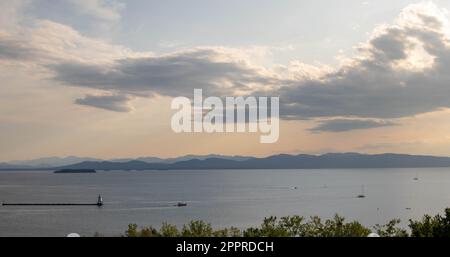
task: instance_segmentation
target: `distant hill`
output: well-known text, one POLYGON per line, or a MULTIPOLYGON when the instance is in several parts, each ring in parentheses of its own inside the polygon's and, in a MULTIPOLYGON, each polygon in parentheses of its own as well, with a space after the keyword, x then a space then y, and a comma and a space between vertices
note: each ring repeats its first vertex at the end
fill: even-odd
POLYGON ((240 161, 251 159, 253 159, 256 157, 242 156, 229 156, 221 155, 212 154, 208 155, 188 155, 180 157, 174 158, 165 159, 164 162, 167 163, 174 163, 179 162, 192 160, 196 160, 217 159, 229 160, 240 161))
POLYGON ((162 159, 164 158, 152 157, 124 158, 118 159, 104 160, 95 158, 71 156, 67 157, 50 157, 28 160, 11 161, 6 163, 2 163, 3 166, 0 166, 0 169, 7 169, 8 165, 11 167, 21 168, 37 168, 37 169, 67 166, 84 162, 103 162, 105 161, 117 163, 124 163, 134 161, 139 161, 149 163, 173 163, 195 159, 202 160, 213 158, 219 158, 229 160, 235 160, 239 161, 253 158, 254 157, 236 156, 212 155, 187 155, 181 157, 162 159))
POLYGON ((155 169, 164 168, 168 164, 152 163, 148 163, 140 161, 115 162, 107 161, 95 162, 91 161, 87 161, 76 164, 60 167, 58 169, 84 169, 107 170, 142 170, 155 169))
POLYGON ((0 163, 0 170, 9 170, 26 169, 30 169, 34 167, 23 165, 17 165, 6 163, 0 163))
POLYGON ((12 161, 7 163, 11 165, 25 166, 29 166, 39 168, 44 168, 62 166, 74 164, 79 163, 85 161, 101 161, 100 159, 84 157, 68 156, 70 157, 49 157, 30 160, 26 160, 12 161))
MULTIPOLYGON (((167 159, 162 159, 154 157, 143 157, 135 159, 116 159, 112 161, 106 161, 89 158, 83 161, 67 165, 41 166, 35 166, 20 164, 0 163, 0 170, 28 170, 39 169, 43 170, 62 169, 85 169, 108 170, 174 170, 205 169, 340 169, 363 168, 413 168, 436 167, 450 167, 450 157, 421 156, 417 155, 393 154, 382 154, 372 155, 353 153, 331 153, 322 155, 290 155, 284 154, 271 156, 264 158, 229 156, 214 155, 202 156, 195 156, 191 155, 177 158, 167 159)), ((71 161, 78 157, 71 157, 71 161)))
POLYGON ((77 164, 61 167, 59 168, 74 169, 120 170, 159 170, 164 169, 177 170, 200 169, 323 169, 378 168, 397 168, 450 167, 450 157, 444 157, 425 156, 394 154, 387 154, 369 155, 354 153, 334 153, 317 156, 313 155, 277 155, 264 158, 254 158, 238 160, 218 158, 194 159, 172 163, 151 163, 140 161, 116 162, 105 161, 99 162, 82 162, 77 164))

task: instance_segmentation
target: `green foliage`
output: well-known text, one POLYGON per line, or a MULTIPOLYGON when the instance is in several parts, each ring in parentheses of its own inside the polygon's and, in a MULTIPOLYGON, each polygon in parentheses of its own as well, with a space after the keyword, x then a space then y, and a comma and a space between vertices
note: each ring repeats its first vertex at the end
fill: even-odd
POLYGON ((128 227, 127 231, 125 232, 125 236, 128 237, 138 237, 139 233, 137 229, 138 228, 137 224, 129 224, 128 227))
POLYGON ((206 223, 203 221, 192 221, 188 224, 183 226, 182 235, 184 237, 211 237, 213 233, 212 229, 211 224, 206 223))
POLYGON ((213 234, 214 237, 242 237, 242 233, 240 229, 233 227, 229 228, 227 228, 214 231, 213 234))
POLYGON ((160 233, 162 237, 179 237, 180 235, 180 233, 177 227, 173 225, 167 223, 163 223, 163 224, 160 230, 160 233))
POLYGON ((281 222, 277 222, 277 218, 272 216, 273 217, 265 218, 261 226, 261 228, 250 228, 243 232, 244 237, 287 237, 292 236, 286 229, 282 227, 281 222))
POLYGON ((244 236, 247 237, 358 237, 367 236, 371 231, 357 222, 346 223, 344 218, 337 215, 332 219, 326 220, 324 222, 318 217, 311 217, 310 221, 304 223, 304 218, 299 216, 283 217, 278 221, 276 217, 266 218, 260 228, 250 228, 244 231, 244 236))
POLYGON ((300 216, 289 216, 285 217, 280 218, 280 226, 284 229, 292 236, 300 236, 303 234, 304 224, 303 225, 304 218, 300 216))
POLYGON ((399 219, 395 219, 390 221, 390 222, 383 226, 378 224, 374 226, 374 229, 379 236, 382 237, 408 237, 408 232, 405 230, 397 227, 399 223, 400 225, 401 220, 399 219))
POLYGON ((138 236, 141 237, 159 237, 161 236, 159 232, 155 228, 149 227, 145 227, 143 228, 142 228, 138 236))
POLYGON ((349 223, 345 223, 345 218, 338 215, 335 215, 334 219, 326 220, 323 227, 318 236, 323 237, 364 237, 368 236, 371 232, 370 230, 362 225, 358 222, 354 221, 349 223))
MULTIPOLYGON (((262 223, 259 227, 251 227, 243 230, 233 227, 214 230, 210 224, 203 221, 193 221, 183 226, 181 231, 175 226, 164 222, 159 230, 152 227, 144 227, 139 230, 137 224, 129 224, 124 236, 129 237, 232 237, 367 237, 372 231, 356 221, 346 222, 344 218, 336 214, 332 219, 322 220, 320 217, 314 216, 307 220, 300 216, 290 216, 279 218, 273 216, 264 219, 262 223)), ((375 225, 372 230, 382 237, 450 237, 450 208, 445 210, 445 216, 437 215, 433 217, 426 215, 419 221, 410 220, 409 228, 412 230, 410 236, 407 231, 399 227, 400 219, 394 219, 384 225, 375 225)), ((102 235, 96 232, 96 236, 102 236, 102 235)))
POLYGON ((437 215, 434 217, 427 215, 424 216, 421 221, 414 221, 410 220, 409 226, 411 230, 411 237, 450 237, 450 208, 445 210, 445 216, 437 215))
POLYGON ((128 227, 127 231, 125 232, 125 236, 128 237, 156 237, 161 236, 159 232, 155 229, 151 227, 145 227, 140 230, 138 230, 138 228, 137 224, 129 224, 128 227))

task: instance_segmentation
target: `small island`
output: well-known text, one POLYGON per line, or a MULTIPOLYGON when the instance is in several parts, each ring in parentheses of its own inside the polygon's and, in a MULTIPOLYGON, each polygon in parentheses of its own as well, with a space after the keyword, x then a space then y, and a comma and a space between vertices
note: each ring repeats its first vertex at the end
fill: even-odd
POLYGON ((56 174, 64 174, 81 173, 96 173, 96 170, 92 169, 63 169, 59 170, 53 172, 56 174))

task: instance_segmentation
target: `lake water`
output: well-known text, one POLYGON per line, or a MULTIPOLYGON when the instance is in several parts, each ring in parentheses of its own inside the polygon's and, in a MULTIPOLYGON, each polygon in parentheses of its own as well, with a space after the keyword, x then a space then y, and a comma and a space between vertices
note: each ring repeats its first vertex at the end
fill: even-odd
POLYGON ((95 174, 55 174, 45 171, 24 172, 0 171, 0 202, 33 203, 39 202, 52 203, 70 202, 77 203, 95 203, 99 193, 103 196, 105 204, 102 208, 94 206, 62 206, 58 207, 30 206, 17 207, 11 206, 0 206, 0 236, 64 236, 73 231, 85 236, 91 236, 96 232, 111 236, 123 234, 129 223, 159 227, 162 222, 168 222, 179 226, 192 220, 200 219, 212 223, 214 227, 235 226, 242 228, 260 224, 263 218, 272 215, 280 216, 293 215, 331 217, 337 212, 350 220, 355 219, 370 226, 396 218, 401 218, 405 227, 409 218, 416 219, 427 213, 432 214, 442 213, 445 208, 450 206, 450 168, 431 168, 423 169, 299 170, 264 170, 160 171, 117 171, 99 172, 95 174), (176 203, 181 201, 189 203, 187 207, 173 207, 176 203), (362 192, 362 184, 366 195, 363 200, 356 197, 362 192))

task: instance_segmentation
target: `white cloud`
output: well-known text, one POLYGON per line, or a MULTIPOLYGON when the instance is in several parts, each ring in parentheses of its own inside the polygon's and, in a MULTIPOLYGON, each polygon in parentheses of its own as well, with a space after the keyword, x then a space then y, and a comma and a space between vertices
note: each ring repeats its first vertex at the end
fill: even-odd
MULTIPOLYGON (((450 72, 449 21, 447 11, 439 8, 433 4, 427 2, 407 7, 392 25, 382 25, 374 31, 368 42, 358 46, 359 52, 355 57, 347 58, 343 65, 336 69, 308 65, 297 61, 285 66, 265 67, 255 64, 254 59, 267 58, 270 54, 267 48, 259 47, 249 49, 218 47, 199 47, 157 56, 150 53, 135 52, 125 47, 111 44, 101 40, 85 37, 71 27, 50 21, 36 20, 34 27, 26 27, 0 34, 0 59, 9 62, 27 62, 45 67, 60 84, 89 89, 98 89, 121 95, 148 96, 155 94, 175 96, 192 94, 193 88, 203 88, 207 94, 225 95, 234 94, 254 94, 281 95, 281 115, 288 119, 314 119, 326 117, 337 118, 362 118, 389 119, 410 116, 450 107, 450 72)), ((92 103, 90 96, 83 103, 92 103)), ((130 99, 124 98, 119 102, 125 102, 130 99)), ((98 3, 93 6, 104 6, 98 3)))
POLYGON ((312 79, 307 81, 297 82, 292 86, 282 89, 281 98, 284 103, 283 113, 293 119, 299 119, 323 117, 397 118, 431 112, 441 108, 449 108, 450 82, 449 69, 450 65, 450 52, 448 30, 448 17, 447 12, 427 2, 427 3, 407 7, 393 25, 384 25, 376 29, 371 38, 366 44, 359 46, 359 55, 353 58, 335 72, 330 72, 321 80, 312 79))
POLYGON ((0 33, 0 54, 3 60, 12 59, 19 61, 31 62, 43 65, 54 64, 65 62, 78 62, 103 65, 114 62, 117 59, 150 56, 152 53, 137 53, 125 47, 111 44, 99 39, 91 38, 84 36, 74 29, 68 26, 58 23, 46 20, 34 20, 34 27, 21 27, 11 31, 0 33))

